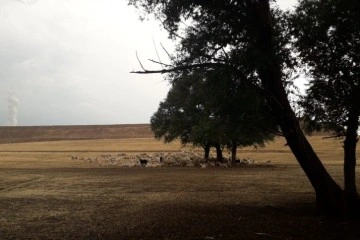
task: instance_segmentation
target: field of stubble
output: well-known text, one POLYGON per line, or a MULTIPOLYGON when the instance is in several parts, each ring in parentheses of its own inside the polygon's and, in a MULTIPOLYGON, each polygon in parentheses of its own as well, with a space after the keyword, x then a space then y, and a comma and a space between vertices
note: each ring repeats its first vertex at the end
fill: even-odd
MULTIPOLYGON (((259 163, 271 159, 271 164, 257 164, 225 168, 170 167, 156 168, 102 166, 79 159, 73 160, 70 156, 92 157, 104 153, 170 152, 181 150, 178 143, 167 145, 148 138, 143 139, 93 140, 0 144, 0 239, 177 239, 344 239, 360 239, 360 224, 323 218, 315 216, 314 201, 314 193, 306 177, 281 139, 263 149, 243 149, 238 152, 240 158, 250 158, 259 163)), ((341 163, 342 155, 341 142, 312 137, 311 141, 327 167, 336 180, 342 185, 342 170, 341 163)))

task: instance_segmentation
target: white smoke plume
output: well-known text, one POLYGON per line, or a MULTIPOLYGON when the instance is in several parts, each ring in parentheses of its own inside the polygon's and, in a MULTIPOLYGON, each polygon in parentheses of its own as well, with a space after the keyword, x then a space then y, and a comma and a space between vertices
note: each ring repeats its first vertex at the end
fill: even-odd
POLYGON ((19 99, 14 95, 12 95, 8 97, 8 125, 11 126, 17 126, 17 121, 18 107, 20 102, 19 99))

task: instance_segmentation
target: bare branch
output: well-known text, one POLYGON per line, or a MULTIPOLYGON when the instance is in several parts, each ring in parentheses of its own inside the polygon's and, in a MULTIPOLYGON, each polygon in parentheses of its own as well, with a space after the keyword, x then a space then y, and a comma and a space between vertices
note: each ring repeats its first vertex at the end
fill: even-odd
POLYGON ((211 54, 210 55, 211 57, 215 56, 218 51, 222 49, 221 45, 220 47, 215 48, 211 54))
POLYGON ((153 43, 156 53, 157 56, 159 61, 158 63, 160 64, 163 69, 164 69, 164 67, 161 60, 159 55, 158 52, 154 39, 152 39, 153 43))
POLYGON ((152 59, 148 59, 148 61, 150 61, 154 63, 159 64, 163 66, 170 67, 175 67, 172 65, 167 64, 160 62, 156 61, 152 59))
POLYGON ((338 135, 328 136, 322 137, 322 139, 326 139, 337 138, 341 138, 346 136, 346 134, 336 134, 338 135))
POLYGON ((227 60, 230 60, 230 57, 229 56, 223 47, 222 46, 222 50, 227 60))
POLYGON ((168 56, 171 61, 172 57, 162 44, 161 42, 160 44, 162 48, 168 56))
POLYGON ((141 67, 145 72, 146 70, 143 66, 138 56, 137 51, 136 52, 136 56, 139 63, 141 67))
POLYGON ((283 132, 277 131, 273 131, 275 132, 270 132, 273 134, 277 136, 284 137, 285 137, 285 134, 281 133, 283 132))
POLYGON ((130 73, 143 74, 148 74, 161 73, 161 74, 178 71, 187 70, 191 69, 200 68, 204 67, 209 68, 223 66, 225 66, 225 64, 215 63, 199 63, 201 64, 196 64, 180 66, 167 69, 157 70, 147 70, 143 68, 143 71, 133 71, 130 73))

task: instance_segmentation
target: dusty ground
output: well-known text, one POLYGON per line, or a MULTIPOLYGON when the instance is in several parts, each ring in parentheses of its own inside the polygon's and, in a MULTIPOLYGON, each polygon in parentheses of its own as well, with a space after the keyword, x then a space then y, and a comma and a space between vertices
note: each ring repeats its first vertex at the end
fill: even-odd
MULTIPOLYGON (((106 152, 115 153, 119 151, 125 152, 179 151, 179 145, 163 145, 148 139, 125 139, 121 140, 104 140, 72 141, 12 144, 0 144, 0 239, 185 239, 290 239, 360 239, 360 223, 329 219, 316 216, 314 206, 314 193, 305 176, 281 139, 263 149, 246 149, 238 151, 239 156, 253 159, 259 162, 271 158, 271 163, 265 166, 256 165, 227 168, 143 168, 139 167, 125 168, 102 166, 79 160, 73 160, 69 157, 75 154, 85 158, 106 152)), ((333 177, 342 185, 341 143, 330 140, 323 141, 313 137, 312 142, 333 177)))
POLYGON ((315 217, 313 192, 302 172, 295 166, 268 166, 252 167, 223 168, 158 168, 154 169, 142 168, 82 168, 28 169, 0 169, 0 183, 0 239, 360 239, 360 224, 315 217))

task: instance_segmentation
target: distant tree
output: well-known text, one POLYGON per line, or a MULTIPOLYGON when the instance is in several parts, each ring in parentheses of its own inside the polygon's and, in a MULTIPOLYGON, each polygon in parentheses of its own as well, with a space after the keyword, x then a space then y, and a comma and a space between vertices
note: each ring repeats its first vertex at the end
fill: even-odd
POLYGON ((345 137, 344 146, 344 168, 345 190, 348 206, 352 209, 351 213, 360 214, 359 203, 359 198, 356 186, 356 147, 358 140, 358 132, 360 121, 360 33, 359 29, 360 23, 360 2, 355 0, 330 0, 326 1, 314 0, 302 0, 291 18, 296 47, 300 57, 306 63, 311 80, 309 82, 307 91, 300 104, 305 109, 303 117, 307 131, 320 130, 332 131, 337 136, 345 137))
POLYGON ((250 85, 245 81, 239 79, 237 75, 232 73, 231 69, 223 68, 226 70, 216 70, 208 80, 207 89, 209 89, 207 94, 210 107, 215 110, 216 114, 220 120, 218 125, 223 136, 221 143, 231 151, 232 161, 235 162, 236 156, 236 151, 238 147, 255 146, 263 146, 265 142, 272 140, 277 128, 276 122, 271 114, 269 106, 266 101, 261 89, 256 86, 250 85))
POLYGON ((237 147, 242 147, 256 145, 262 145, 267 141, 272 140, 274 135, 272 134, 276 128, 275 122, 269 113, 269 108, 266 104, 264 97, 260 95, 258 89, 252 88, 238 82, 233 77, 229 69, 219 69, 211 71, 202 71, 196 70, 172 80, 172 87, 169 92, 166 99, 161 103, 157 111, 151 118, 151 126, 156 138, 164 138, 165 142, 169 142, 177 138, 184 144, 192 143, 196 146, 203 146, 205 153, 205 158, 208 159, 210 147, 216 147, 217 159, 222 162, 222 146, 231 149, 232 155, 232 160, 235 161, 237 147))
MULTIPOLYGON (((145 69, 139 73, 167 73, 171 76, 184 74, 193 69, 211 70, 226 66, 233 69, 239 80, 251 86, 261 89, 276 121, 290 148, 315 190, 318 213, 330 215, 340 215, 350 211, 353 207, 349 206, 348 210, 342 189, 329 174, 303 133, 298 120, 291 106, 287 89, 289 85, 288 71, 294 67, 290 41, 291 36, 288 31, 286 20, 281 12, 267 0, 215 0, 211 1, 189 0, 180 1, 176 0, 129 0, 129 3, 142 8, 148 13, 154 13, 168 31, 170 36, 179 39, 179 44, 177 48, 177 56, 172 63, 164 69, 156 71, 149 71, 145 69)), ((349 8, 357 6, 355 3, 348 6, 349 8)), ((341 84, 340 89, 348 90, 341 84)))
POLYGON ((198 80, 202 77, 200 73, 195 73, 182 77, 181 80, 174 81, 166 99, 160 103, 158 110, 153 115, 151 118, 151 128, 154 133, 156 138, 160 139, 163 138, 165 142, 170 142, 179 138, 182 144, 192 144, 203 147, 205 152, 205 159, 209 158, 210 147, 213 146, 217 137, 216 128, 215 119, 209 119, 210 114, 208 109, 206 112, 203 102, 203 82, 198 80))

